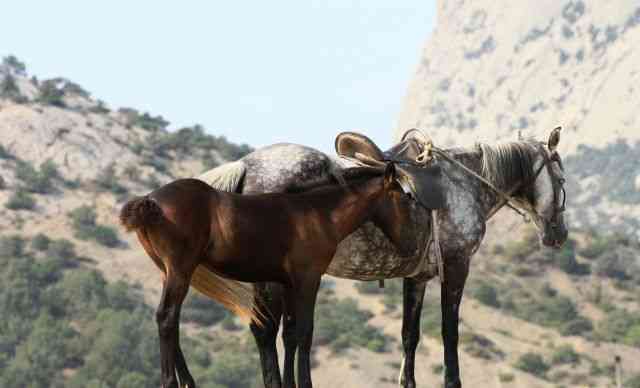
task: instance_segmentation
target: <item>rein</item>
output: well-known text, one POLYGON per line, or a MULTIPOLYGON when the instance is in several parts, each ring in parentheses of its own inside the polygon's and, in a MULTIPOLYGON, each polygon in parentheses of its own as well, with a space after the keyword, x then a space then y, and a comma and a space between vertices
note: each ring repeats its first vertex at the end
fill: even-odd
MULTIPOLYGON (((523 217, 525 222, 529 222, 528 214, 540 217, 536 210, 531 208, 512 196, 513 193, 522 188, 528 188, 535 183, 544 168, 548 168, 552 162, 561 163, 557 152, 553 151, 549 156, 543 149, 543 153, 544 160, 530 181, 525 183, 519 183, 506 192, 499 189, 489 181, 457 160, 448 155, 446 151, 440 148, 431 145, 429 149, 445 159, 461 168, 469 174, 482 182, 486 185, 502 198, 498 204, 494 206, 488 214, 486 220, 489 220, 499 210, 506 205, 523 217)), ((560 207, 557 206, 557 199, 558 194, 554 187, 554 213, 552 217, 552 226, 555 226, 558 215, 565 210, 566 194, 563 185, 565 180, 561 179, 559 181, 563 195, 563 201, 560 207)))

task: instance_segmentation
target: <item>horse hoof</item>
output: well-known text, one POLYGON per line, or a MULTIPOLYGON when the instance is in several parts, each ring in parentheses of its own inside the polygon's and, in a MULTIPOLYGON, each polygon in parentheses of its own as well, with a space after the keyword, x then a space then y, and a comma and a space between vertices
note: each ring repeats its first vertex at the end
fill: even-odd
POLYGON ((453 381, 445 381, 445 383, 444 387, 447 388, 462 388, 462 385, 460 379, 457 379, 453 381))

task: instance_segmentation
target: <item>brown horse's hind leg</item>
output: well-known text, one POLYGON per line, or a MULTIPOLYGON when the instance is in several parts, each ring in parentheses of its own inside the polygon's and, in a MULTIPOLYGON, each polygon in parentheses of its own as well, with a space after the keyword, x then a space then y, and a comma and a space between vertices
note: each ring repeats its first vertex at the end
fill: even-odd
MULTIPOLYGON (((176 374, 176 368, 178 359, 181 352, 179 348, 179 319, 181 306, 187 294, 189 287, 189 279, 168 270, 166 276, 163 286, 163 290, 161 300, 156 314, 156 318, 159 332, 160 344, 161 368, 162 372, 161 378, 162 388, 179 388, 178 381, 176 374)), ((184 366, 186 369, 186 362, 184 366)))

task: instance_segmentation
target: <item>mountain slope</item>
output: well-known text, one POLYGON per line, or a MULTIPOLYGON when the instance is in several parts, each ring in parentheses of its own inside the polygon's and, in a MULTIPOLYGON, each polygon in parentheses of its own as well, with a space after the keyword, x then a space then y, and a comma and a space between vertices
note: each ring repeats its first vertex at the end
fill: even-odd
POLYGON ((635 48, 640 41, 640 4, 631 0, 609 2, 576 0, 511 2, 471 1, 438 1, 438 24, 424 49, 408 91, 395 135, 408 128, 417 127, 424 129, 441 145, 470 145, 477 141, 490 142, 516 139, 518 132, 544 140, 554 126, 563 125, 560 153, 567 159, 571 221, 574 226, 591 226, 604 225, 628 232, 640 233, 640 164, 640 117, 637 113, 640 97, 636 85, 640 79, 640 52, 635 48))

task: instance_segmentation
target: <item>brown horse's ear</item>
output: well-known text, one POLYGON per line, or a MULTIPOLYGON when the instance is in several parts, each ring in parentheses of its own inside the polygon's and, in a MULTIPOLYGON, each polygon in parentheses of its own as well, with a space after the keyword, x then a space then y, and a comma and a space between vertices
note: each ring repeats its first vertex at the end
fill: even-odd
POLYGON ((364 155, 369 158, 379 161, 383 161, 384 157, 382 151, 377 147, 373 141, 364 135, 352 132, 342 132, 336 137, 335 144, 336 152, 338 155, 352 158, 356 158, 356 153, 364 155))
POLYGON ((554 128, 549 136, 548 145, 549 150, 553 152, 554 151, 556 150, 560 140, 560 133, 562 128, 563 127, 559 126, 555 128, 554 128))
POLYGON ((393 163, 388 163, 386 166, 384 174, 384 186, 386 190, 392 186, 396 179, 396 171, 395 164, 393 163))

